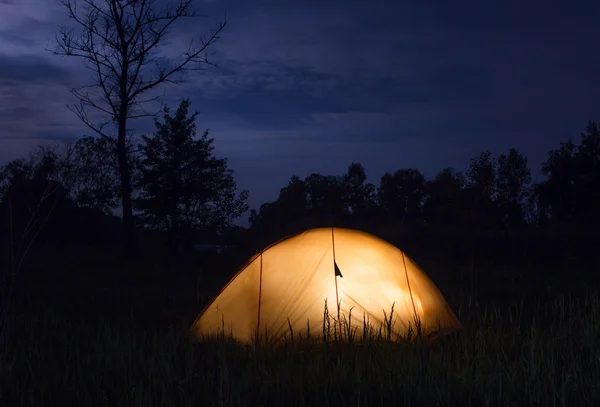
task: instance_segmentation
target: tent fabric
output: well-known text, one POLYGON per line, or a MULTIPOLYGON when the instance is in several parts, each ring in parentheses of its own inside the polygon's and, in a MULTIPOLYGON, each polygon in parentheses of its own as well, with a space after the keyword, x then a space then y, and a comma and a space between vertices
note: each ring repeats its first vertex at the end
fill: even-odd
POLYGON ((290 326, 295 334, 306 335, 310 322, 310 336, 314 338, 322 336, 325 301, 330 315, 347 317, 352 312, 351 325, 362 332, 364 321, 378 329, 390 315, 393 306, 392 329, 394 336, 407 336, 410 324, 414 330, 415 315, 419 319, 423 333, 428 334, 443 330, 461 330, 460 323, 440 292, 419 266, 400 250, 386 241, 364 232, 339 228, 319 228, 309 230, 276 243, 252 257, 237 273, 213 301, 209 304, 192 325, 191 332, 196 339, 217 334, 231 335, 240 342, 250 342, 268 335, 269 340, 277 342, 290 335, 290 326), (339 314, 335 303, 339 303, 339 314))

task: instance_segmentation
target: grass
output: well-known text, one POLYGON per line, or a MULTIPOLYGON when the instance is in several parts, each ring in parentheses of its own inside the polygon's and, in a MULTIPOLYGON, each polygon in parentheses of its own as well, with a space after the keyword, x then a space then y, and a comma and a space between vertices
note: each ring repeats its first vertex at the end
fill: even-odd
POLYGON ((245 347, 230 341, 216 341, 193 344, 185 336, 185 325, 157 326, 137 325, 134 318, 128 323, 67 318, 49 308, 44 315, 30 313, 12 313, 10 317, 11 336, 0 356, 0 405, 14 406, 338 406, 579 406, 600 404, 600 299, 594 291, 580 298, 561 296, 546 304, 540 303, 532 310, 520 302, 505 307, 487 307, 471 301, 456 311, 466 330, 429 346, 421 343, 390 342, 376 337, 365 343, 349 344, 333 340, 321 345, 307 345, 297 341, 276 348, 267 346, 245 347))

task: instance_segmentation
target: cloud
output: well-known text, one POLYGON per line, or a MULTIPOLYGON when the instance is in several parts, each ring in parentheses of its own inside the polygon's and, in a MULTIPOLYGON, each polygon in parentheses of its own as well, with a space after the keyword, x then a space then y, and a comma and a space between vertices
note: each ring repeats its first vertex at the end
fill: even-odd
MULTIPOLYGON (((600 97, 596 70, 600 56, 583 50, 595 35, 597 24, 583 24, 597 14, 589 12, 586 18, 571 13, 572 23, 560 18, 562 11, 547 8, 519 10, 518 16, 510 5, 490 13, 482 4, 473 2, 462 9, 399 4, 392 6, 376 0, 365 3, 351 0, 288 2, 227 0, 198 2, 203 17, 177 22, 160 55, 177 61, 193 36, 213 30, 226 10, 232 18, 212 51, 219 67, 190 72, 182 86, 163 85, 144 98, 160 95, 175 110, 182 97, 192 97, 192 108, 199 110, 198 129, 210 128, 220 154, 229 157, 241 185, 250 189, 257 205, 277 192, 295 171, 303 176, 313 171, 341 173, 352 160, 363 162, 375 182, 382 172, 409 166, 419 167, 430 174, 446 166, 465 167, 470 158, 486 147, 498 152, 513 145, 530 154, 544 158, 546 148, 577 132, 593 114, 594 101, 600 97), (508 29, 516 17, 516 30, 508 29)), ((67 22, 64 8, 52 0, 0 1, 0 144, 16 154, 43 140, 59 140, 91 132, 64 106, 75 101, 64 85, 90 85, 90 75, 78 58, 59 58, 44 50, 62 22, 67 22)), ((132 124, 144 132, 154 130, 151 120, 132 124)), ((155 111, 158 103, 147 108, 155 111)))
POLYGON ((28 55, 10 56, 5 53, 0 53, 0 66, 2 66, 0 73, 0 81, 18 81, 37 84, 54 82, 66 80, 70 73, 68 70, 51 63, 46 59, 36 55, 28 55))
MULTIPOLYGON (((42 57, 33 55, 24 55, 10 56, 0 52, 0 64, 3 68, 0 73, 0 140, 12 140, 10 144, 19 144, 19 140, 29 140, 23 142, 22 152, 30 147, 31 140, 54 140, 73 137, 77 134, 81 134, 83 128, 74 115, 65 106, 67 101, 71 101, 70 94, 64 84, 68 78, 76 77, 73 71, 50 63, 42 57)), ((15 146, 12 151, 20 151, 15 146)))
POLYGON ((64 15, 63 8, 58 1, 36 0, 26 0, 6 1, 0 2, 0 27, 2 27, 2 31, 6 31, 20 29, 29 25, 30 29, 36 25, 29 24, 55 22, 59 19, 61 15, 64 15))
POLYGON ((374 73, 383 76, 398 76, 412 71, 411 66, 397 64, 389 58, 395 47, 395 52, 403 51, 407 47, 402 45, 405 38, 401 33, 390 31, 384 42, 368 31, 360 29, 360 22, 356 16, 339 10, 325 10, 318 13, 313 11, 292 9, 280 10, 273 12, 267 12, 260 10, 232 19, 230 30, 224 33, 224 38, 219 47, 219 53, 223 55, 225 61, 231 60, 243 64, 254 65, 267 61, 305 70, 319 74, 331 75, 361 79, 372 79, 374 73))
MULTIPOLYGON (((212 60, 219 65, 219 69, 207 69, 208 75, 190 75, 191 86, 210 98, 226 95, 234 95, 246 90, 261 89, 280 91, 287 90, 321 96, 332 90, 350 84, 357 90, 367 90, 382 81, 396 81, 401 86, 424 87, 419 76, 428 63, 423 55, 423 40, 416 36, 411 36, 399 29, 388 27, 384 38, 377 26, 365 26, 359 13, 342 12, 338 9, 323 8, 317 13, 299 5, 283 8, 250 10, 242 14, 233 14, 219 41, 211 49, 215 54, 212 60)), ((176 59, 188 44, 192 34, 207 32, 215 23, 211 21, 188 20, 183 22, 165 54, 176 59)))
POLYGON ((54 39, 54 35, 60 24, 67 20, 64 8, 55 0, 19 0, 17 1, 0 3, 0 53, 4 53, 12 56, 33 55, 43 56, 43 50, 50 41, 54 39))
MULTIPOLYGON (((396 44, 393 40, 397 34, 388 35, 386 45, 374 40, 373 33, 360 33, 355 40, 344 43, 343 36, 354 29, 358 21, 355 15, 341 13, 337 10, 327 10, 322 13, 281 9, 274 12, 256 10, 234 18, 215 47, 221 68, 189 73, 187 84, 180 86, 163 86, 153 94, 167 93, 165 101, 172 105, 177 104, 180 98, 196 93, 202 96, 202 103, 199 107, 211 112, 206 102, 229 107, 229 117, 241 116, 256 125, 281 127, 286 125, 297 126, 311 119, 310 115, 318 111, 343 112, 352 109, 375 109, 388 101, 382 90, 383 86, 389 90, 423 87, 405 79, 397 81, 399 70, 389 58, 390 51, 396 44), (247 102, 247 106, 241 105, 240 100, 247 102)), ((30 87, 32 82, 47 83, 47 88, 37 87, 35 92, 53 93, 55 89, 48 81, 63 84, 68 80, 73 84, 89 84, 86 73, 75 58, 62 59, 40 52, 42 48, 40 38, 56 30, 58 23, 49 21, 44 13, 33 13, 30 19, 16 18, 12 34, 6 36, 23 57, 9 60, 15 67, 9 71, 22 81, 29 80, 25 87, 30 87), (29 55, 22 50, 34 50, 34 43, 38 44, 36 57, 29 55), (27 32, 22 29, 25 23, 37 28, 27 32), (66 68, 68 59, 71 65, 68 75, 58 67, 66 68), (38 69, 39 77, 33 79, 34 67, 38 69)), ((183 20, 170 38, 170 46, 160 49, 164 56, 177 57, 187 44, 191 34, 199 29, 182 34, 199 20, 183 20)), ((58 90, 51 99, 54 106, 59 99, 62 108, 71 96, 58 90)), ((67 109, 61 115, 49 106, 50 116, 75 118, 67 109)), ((39 2, 31 1, 24 6, 28 9, 48 7, 39 2)), ((60 7, 53 7, 52 12, 59 22, 59 12, 65 13, 60 7)), ((202 21, 207 29, 216 22, 206 19, 202 21)), ((20 94, 22 102, 33 100, 20 94)), ((42 105, 45 97, 37 97, 38 104, 42 105)))

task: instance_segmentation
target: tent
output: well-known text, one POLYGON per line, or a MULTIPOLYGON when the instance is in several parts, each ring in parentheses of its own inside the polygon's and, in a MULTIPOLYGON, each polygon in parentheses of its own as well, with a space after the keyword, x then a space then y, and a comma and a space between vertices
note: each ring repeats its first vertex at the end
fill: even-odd
POLYGON ((310 338, 322 337, 326 303, 329 314, 338 321, 346 321, 361 334, 365 323, 375 329, 391 322, 393 337, 406 336, 411 325, 415 330, 415 321, 419 321, 422 332, 428 336, 443 331, 460 330, 462 326, 438 289, 417 264, 396 247, 385 241, 365 232, 339 228, 317 228, 283 239, 251 257, 193 323, 189 331, 196 339, 217 334, 231 335, 237 340, 248 343, 257 339, 278 342, 291 334, 305 336, 310 328, 310 338))

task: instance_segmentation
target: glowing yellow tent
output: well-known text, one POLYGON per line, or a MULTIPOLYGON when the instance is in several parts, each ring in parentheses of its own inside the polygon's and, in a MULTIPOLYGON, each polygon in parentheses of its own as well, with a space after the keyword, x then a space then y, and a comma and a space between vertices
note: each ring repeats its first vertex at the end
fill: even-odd
POLYGON ((291 333, 305 337, 310 322, 310 338, 322 337, 325 303, 326 299, 329 314, 333 317, 346 316, 352 310, 351 325, 357 329, 360 336, 365 321, 378 330, 389 316, 393 306, 392 331, 394 336, 406 336, 410 324, 414 330, 415 314, 425 334, 462 329, 461 325, 438 289, 420 268, 400 250, 387 242, 367 233, 342 228, 320 228, 306 231, 271 245, 250 259, 200 315, 191 327, 191 334, 197 338, 219 334, 231 335, 239 341, 250 342, 267 334, 269 341, 280 341, 291 333), (339 304, 339 314, 335 303, 339 304))

